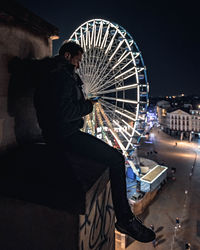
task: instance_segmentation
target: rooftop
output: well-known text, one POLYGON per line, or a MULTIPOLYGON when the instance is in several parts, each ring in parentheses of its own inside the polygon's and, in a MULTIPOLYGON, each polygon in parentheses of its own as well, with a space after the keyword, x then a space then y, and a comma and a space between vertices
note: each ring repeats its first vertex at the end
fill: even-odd
POLYGON ((5 23, 3 24, 9 25, 20 26, 20 27, 38 34, 39 35, 49 37, 52 39, 58 39, 59 37, 59 32, 58 28, 51 24, 46 21, 21 5, 15 1, 13 0, 9 0, 5 1, 1 1, 0 6, 0 23, 5 23))
POLYGON ((162 166, 158 165, 156 166, 152 169, 145 175, 141 178, 141 181, 145 181, 151 183, 156 179, 164 172, 167 170, 167 167, 162 166))

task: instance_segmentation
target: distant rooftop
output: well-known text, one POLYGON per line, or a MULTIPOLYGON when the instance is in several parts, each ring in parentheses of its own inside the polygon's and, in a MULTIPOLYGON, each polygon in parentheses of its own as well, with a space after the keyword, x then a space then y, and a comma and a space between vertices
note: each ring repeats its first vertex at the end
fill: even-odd
POLYGON ((162 166, 158 165, 156 166, 152 169, 145 175, 141 178, 141 181, 145 181, 151 183, 160 176, 163 172, 167 171, 167 167, 162 166))
POLYGON ((7 25, 11 25, 20 26, 20 27, 38 34, 39 35, 49 37, 53 39, 58 39, 59 37, 59 32, 58 28, 51 24, 46 21, 21 5, 15 1, 13 0, 6 0, 8 1, 3 0, 0 4, 0 23, 4 23, 7 25))

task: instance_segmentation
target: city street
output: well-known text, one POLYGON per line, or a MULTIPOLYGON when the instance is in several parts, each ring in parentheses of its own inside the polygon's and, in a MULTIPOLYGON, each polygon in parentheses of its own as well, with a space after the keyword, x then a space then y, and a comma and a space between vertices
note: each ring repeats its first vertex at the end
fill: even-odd
MULTIPOLYGON (((191 142, 176 140, 163 132, 157 128, 153 128, 149 136, 149 140, 140 147, 142 148, 138 150, 138 156, 145 157, 154 160, 160 164, 169 167, 169 175, 171 172, 171 168, 176 168, 175 179, 173 181, 170 177, 167 182, 158 193, 156 197, 143 216, 144 224, 149 226, 153 223, 157 236, 157 242, 156 249, 168 250, 177 249, 185 249, 185 243, 190 241, 192 250, 200 250, 200 217, 199 213, 200 205, 200 194, 199 190, 200 184, 200 152, 198 146, 198 142, 191 142), (177 216, 180 220, 181 228, 175 229, 176 221, 177 216)), ((145 244, 137 242, 134 242, 126 249, 131 250, 149 250, 154 249, 152 243, 145 244)))

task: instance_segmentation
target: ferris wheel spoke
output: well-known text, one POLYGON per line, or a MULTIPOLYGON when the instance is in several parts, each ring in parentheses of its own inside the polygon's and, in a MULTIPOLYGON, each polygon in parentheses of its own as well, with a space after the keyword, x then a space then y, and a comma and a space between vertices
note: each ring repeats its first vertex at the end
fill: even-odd
POLYGON ((104 37, 102 41, 102 43, 100 47, 102 50, 106 45, 106 44, 108 37, 110 27, 110 23, 107 27, 104 37))
POLYGON ((132 117, 127 114, 123 113, 117 109, 115 109, 116 110, 114 111, 122 116, 127 118, 135 122, 136 120, 136 119, 132 117))
MULTIPOLYGON (((122 131, 127 135, 132 138, 132 135, 126 131, 126 129, 119 124, 119 123, 114 120, 113 119, 113 123, 118 126, 121 130, 122 131)), ((127 138, 126 136, 126 140, 129 141, 130 138, 127 138)))
POLYGON ((99 29, 96 41, 95 46, 100 46, 102 34, 103 24, 101 21, 100 24, 99 29))
POLYGON ((105 55, 101 50, 98 55, 97 53, 96 60, 97 58, 96 63, 94 69, 94 73, 96 73, 91 76, 93 77, 92 80, 99 74, 99 69, 105 67, 103 66, 106 61, 107 57, 107 55, 105 55))
POLYGON ((124 42, 124 38, 122 41, 121 40, 117 47, 112 54, 109 59, 110 62, 114 56, 117 52, 124 42))
POLYGON ((111 48, 113 44, 115 38, 117 34, 117 29, 116 29, 114 34, 105 52, 106 55, 111 48))
MULTIPOLYGON (((125 75, 123 74, 129 73, 132 69, 136 69, 137 68, 133 67, 130 69, 125 72, 124 72, 119 75, 117 74, 121 71, 119 70, 115 73, 111 75, 113 76, 108 79, 109 80, 105 80, 106 76, 107 78, 111 72, 110 70, 103 78, 102 77, 100 81, 105 83, 101 84, 101 89, 102 89, 106 86, 111 82, 113 82, 113 80, 117 80, 119 77, 120 76, 125 75)), ((129 76, 123 77, 125 78, 120 77, 120 80, 129 78, 137 73, 135 71, 134 73, 127 75, 129 76)), ((98 83, 99 85, 99 82, 98 83)))
POLYGON ((99 91, 96 93, 100 95, 104 94, 113 93, 120 91, 125 91, 130 89, 137 88, 138 84, 139 83, 134 83, 136 84, 130 84, 125 86, 113 88, 113 89, 101 91, 99 91))
POLYGON ((93 25, 92 34, 91 43, 91 47, 92 45, 95 46, 96 42, 96 25, 94 20, 93 25))
POLYGON ((113 136, 116 140, 117 142, 120 146, 123 151, 124 152, 125 152, 125 148, 118 136, 114 130, 114 129, 110 121, 102 108, 100 104, 99 107, 99 109, 107 124, 110 129, 110 131, 113 136))
POLYGON ((129 52, 126 50, 125 50, 118 60, 116 64, 113 66, 112 71, 114 69, 121 63, 130 55, 131 55, 131 52, 129 52))
POLYGON ((135 74, 136 67, 135 66, 131 68, 120 74, 115 77, 115 79, 117 79, 130 72, 131 72, 133 69, 135 74))
POLYGON ((100 99, 100 101, 99 102, 106 107, 110 107, 108 108, 113 110, 111 111, 115 113, 117 110, 117 113, 122 114, 120 115, 126 114, 130 116, 128 117, 126 118, 129 118, 134 121, 136 121, 136 117, 135 119, 136 115, 132 112, 128 111, 127 109, 123 109, 117 106, 112 104, 113 103, 108 102, 105 100, 100 99))
POLYGON ((81 45, 83 48, 85 52, 86 50, 85 37, 84 36, 82 28, 81 29, 81 45))
MULTIPOLYGON (((111 62, 111 58, 109 58, 109 60, 107 64, 105 66, 101 71, 101 74, 99 74, 98 79, 95 79, 97 83, 97 85, 100 85, 100 83, 103 83, 106 78, 110 75, 112 75, 112 77, 106 81, 106 83, 102 84, 102 88, 107 84, 107 81, 111 81, 109 80, 114 79, 115 75, 117 78, 117 74, 126 67, 132 62, 131 60, 122 67, 124 68, 122 68, 115 73, 116 74, 111 74, 113 69, 113 67, 107 72, 105 73, 107 74, 104 74, 106 70, 110 64, 111 62), (99 82, 98 80, 99 78, 99 82)), ((120 47, 122 43, 123 41, 124 43, 124 39, 118 46, 116 50, 114 52, 111 57, 115 56, 114 55, 120 47)), ((129 54, 128 52, 127 55, 122 58, 121 60, 123 61, 129 54)), ((102 64, 103 66, 103 63, 102 64)))
MULTIPOLYGON (((127 145, 132 139, 132 135, 127 132, 125 128, 122 127, 119 123, 120 122, 115 121, 114 119, 113 122, 120 130, 120 132, 125 139, 127 145), (127 135, 131 138, 129 138, 125 135, 127 135)), ((108 113, 107 115, 109 119, 110 118, 111 121, 112 119, 112 118, 108 113)), ((121 140, 121 142, 124 146, 124 142, 123 144, 121 140)))
POLYGON ((98 70, 96 73, 93 77, 93 80, 92 78, 94 85, 93 83, 94 87, 99 86, 100 86, 103 81, 108 74, 104 75, 104 74, 108 68, 110 63, 111 62, 107 62, 104 67, 102 65, 100 73, 98 75, 98 70))
MULTIPOLYGON (((124 121, 125 118, 129 120, 127 121, 131 121, 135 123, 136 121, 136 120, 133 116, 133 114, 129 115, 124 113, 126 112, 125 111, 119 108, 114 107, 110 106, 106 105, 108 104, 105 105, 105 103, 102 103, 103 107, 104 105, 105 111, 109 112, 107 113, 111 112, 109 113, 114 114, 115 117, 120 121, 121 121, 121 123, 125 124, 125 125, 130 127, 130 125, 128 125, 128 123, 124 121)), ((132 129, 132 134, 134 131, 134 129, 132 129)))
POLYGON ((102 96, 103 99, 112 100, 119 102, 122 102, 136 104, 137 106, 138 102, 138 101, 126 99, 116 98, 112 97, 102 96))
POLYGON ((92 62, 93 69, 91 75, 90 82, 93 82, 94 80, 98 75, 100 71, 99 69, 103 66, 101 65, 104 65, 104 63, 107 57, 103 52, 103 51, 94 50, 93 59, 93 64, 92 62))

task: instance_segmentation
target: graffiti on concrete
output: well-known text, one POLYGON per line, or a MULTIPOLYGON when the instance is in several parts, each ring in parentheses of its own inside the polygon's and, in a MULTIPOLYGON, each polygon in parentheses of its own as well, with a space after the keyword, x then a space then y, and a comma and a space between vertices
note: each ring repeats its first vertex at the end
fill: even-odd
POLYGON ((110 244, 110 241, 114 241, 114 220, 115 220, 111 194, 110 183, 97 198, 97 191, 99 187, 95 190, 94 195, 91 200, 90 207, 88 213, 81 217, 80 222, 80 250, 93 249, 98 250, 106 248, 106 244, 110 244))

